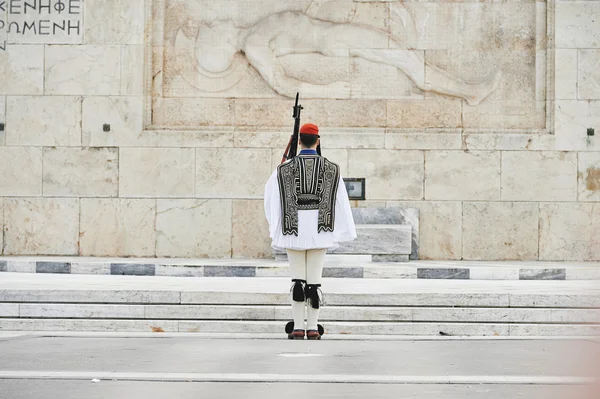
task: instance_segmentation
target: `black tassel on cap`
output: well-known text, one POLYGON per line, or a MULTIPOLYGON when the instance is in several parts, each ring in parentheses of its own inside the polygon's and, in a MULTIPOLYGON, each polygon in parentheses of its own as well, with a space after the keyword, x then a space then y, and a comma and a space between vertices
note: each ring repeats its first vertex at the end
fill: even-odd
POLYGON ((320 302, 321 302, 319 294, 319 287, 321 287, 321 284, 308 284, 306 287, 306 296, 310 301, 311 306, 315 309, 319 309, 320 307, 320 302))
POLYGON ((293 301, 298 302, 304 302, 306 297, 305 296, 305 292, 304 285, 306 282, 305 280, 297 279, 293 279, 292 281, 293 283, 291 291, 292 291, 292 297, 293 301))

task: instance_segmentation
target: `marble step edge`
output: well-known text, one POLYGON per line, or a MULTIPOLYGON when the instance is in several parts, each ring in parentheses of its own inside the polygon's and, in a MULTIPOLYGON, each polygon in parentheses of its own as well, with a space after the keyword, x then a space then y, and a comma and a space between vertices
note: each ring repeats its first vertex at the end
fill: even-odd
MULTIPOLYGON (((81 319, 136 319, 187 320, 287 320, 291 317, 289 305, 135 305, 79 304, 25 303, 0 303, 0 318, 32 318, 43 319, 58 318, 81 319)), ((320 315, 321 320, 332 321, 443 322, 485 322, 522 323, 526 321, 531 324, 546 323, 554 324, 567 323, 577 324, 592 323, 600 323, 600 309, 511 308, 455 308, 431 307, 383 307, 327 306, 322 308, 320 315)))
MULTIPOLYGON (((291 294, 280 292, 191 291, 172 291, 113 289, 109 290, 91 289, 69 290, 43 289, 1 289, 0 294, 0 303, 15 303, 98 304, 115 305, 126 304, 135 305, 259 305, 263 306, 288 304, 291 294)), ((600 294, 568 293, 507 293, 415 292, 368 294, 352 293, 324 293, 324 306, 353 306, 394 308, 399 306, 406 307, 443 307, 448 309, 469 307, 482 308, 517 308, 596 309, 600 308, 600 294)))
MULTIPOLYGON (((180 332, 193 333, 231 333, 280 334, 285 337, 284 329, 285 321, 237 321, 149 320, 39 319, 0 319, 0 331, 57 331, 139 332, 170 333, 180 332)), ((600 325, 553 324, 532 324, 528 323, 518 324, 496 323, 447 323, 412 322, 404 323, 382 322, 326 322, 320 323, 324 326, 326 334, 365 335, 466 336, 517 336, 521 337, 534 336, 600 336, 600 325)))
MULTIPOLYGON (((556 267, 552 264, 545 268, 537 266, 512 267, 502 266, 460 266, 444 267, 440 265, 412 264, 385 265, 360 263, 356 264, 326 264, 322 276, 330 278, 379 278, 402 279, 444 279, 475 280, 600 280, 600 267, 556 267)), ((289 265, 284 262, 271 262, 264 264, 248 264, 240 263, 196 265, 129 262, 120 260, 114 263, 102 262, 76 262, 60 261, 0 260, 0 272, 105 275, 150 276, 196 277, 289 277, 289 265)))

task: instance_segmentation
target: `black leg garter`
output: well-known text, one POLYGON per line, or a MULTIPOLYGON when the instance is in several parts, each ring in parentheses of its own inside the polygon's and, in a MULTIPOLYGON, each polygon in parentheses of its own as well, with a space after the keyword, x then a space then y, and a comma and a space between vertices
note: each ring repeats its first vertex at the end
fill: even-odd
POLYGON ((306 280, 297 279, 293 279, 292 281, 293 283, 290 291, 292 292, 292 297, 293 301, 298 302, 304 302, 306 298, 305 292, 305 288, 306 280))
POLYGON ((310 305, 315 309, 319 309, 321 304, 321 299, 322 293, 320 289, 321 285, 322 284, 307 284, 306 289, 306 298, 310 301, 310 305))

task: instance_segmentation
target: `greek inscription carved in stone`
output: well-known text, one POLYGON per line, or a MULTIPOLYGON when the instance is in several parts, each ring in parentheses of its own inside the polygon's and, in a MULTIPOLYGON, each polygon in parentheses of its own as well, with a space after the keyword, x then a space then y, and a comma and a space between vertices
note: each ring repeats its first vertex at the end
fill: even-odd
POLYGON ((7 25, 8 42, 20 44, 44 44, 81 43, 83 30, 82 21, 82 0, 7 0, 3 0, 0 4, 7 9, 8 22, 0 21, 0 31, 3 25, 7 25))

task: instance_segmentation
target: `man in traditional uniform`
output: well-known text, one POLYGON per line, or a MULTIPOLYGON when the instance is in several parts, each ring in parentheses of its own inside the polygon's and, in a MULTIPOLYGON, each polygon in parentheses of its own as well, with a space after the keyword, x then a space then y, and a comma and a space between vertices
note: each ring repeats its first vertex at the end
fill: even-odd
POLYGON ((347 192, 341 176, 339 166, 319 155, 316 150, 320 143, 319 128, 313 124, 304 124, 299 130, 300 153, 295 157, 278 166, 267 183, 265 189, 265 212, 269 225, 273 248, 287 250, 292 280, 292 311, 294 322, 294 330, 287 335, 291 339, 321 339, 321 334, 318 329, 318 319, 321 300, 320 291, 324 259, 327 249, 337 248, 339 242, 352 241, 357 237, 347 192), (305 307, 306 311, 306 332, 305 329, 305 307))

